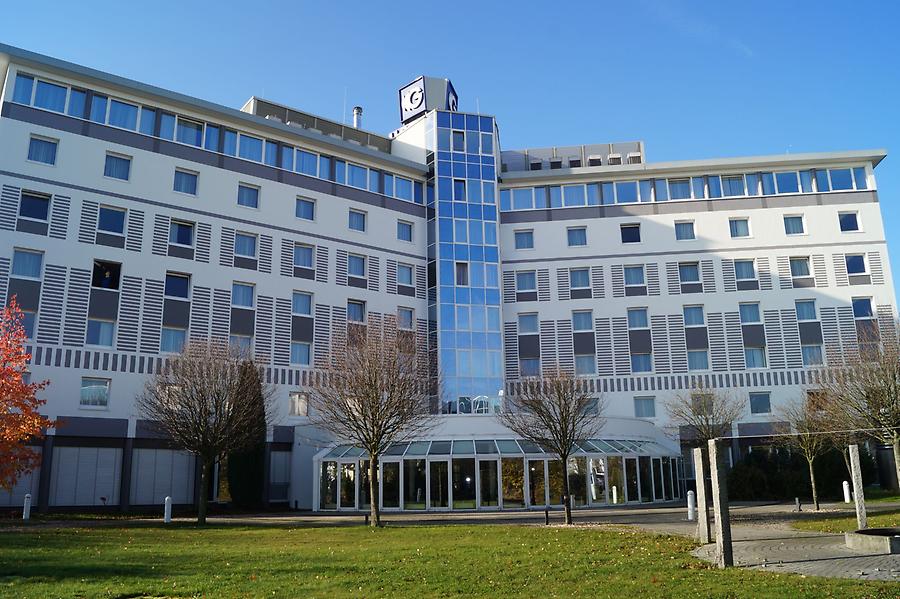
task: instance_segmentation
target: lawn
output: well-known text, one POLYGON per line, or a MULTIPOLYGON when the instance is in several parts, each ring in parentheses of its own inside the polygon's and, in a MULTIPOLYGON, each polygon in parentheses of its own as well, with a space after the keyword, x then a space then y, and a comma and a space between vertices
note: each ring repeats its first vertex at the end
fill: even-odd
MULTIPOLYGON (((840 533, 857 529, 856 515, 836 514, 823 514, 795 521, 793 525, 796 529, 834 533, 840 533)), ((900 509, 896 509, 867 514, 868 527, 872 528, 881 527, 900 527, 900 509)))
POLYGON ((113 525, 89 528, 33 528, 20 532, 0 532, 0 597, 198 596, 223 597, 421 597, 444 596, 505 597, 641 597, 896 597, 896 585, 813 578, 740 569, 718 571, 688 555, 695 544, 680 537, 655 536, 628 530, 499 525, 394 527, 374 531, 363 527, 286 528, 225 526, 200 529, 185 525, 169 527, 132 525, 126 528, 113 525))

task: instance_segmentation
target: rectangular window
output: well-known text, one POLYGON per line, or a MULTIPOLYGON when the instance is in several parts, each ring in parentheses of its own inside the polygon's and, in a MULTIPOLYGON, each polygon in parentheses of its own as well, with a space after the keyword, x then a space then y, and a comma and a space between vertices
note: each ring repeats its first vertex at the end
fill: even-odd
POLYGON ((770 393, 766 392, 751 392, 749 395, 750 410, 752 414, 767 414, 771 413, 770 397, 770 393))
POLYGON ((746 368, 750 369, 757 368, 766 368, 766 363, 765 348, 757 347, 746 347, 744 348, 746 368))
POLYGON ((305 244, 295 243, 293 255, 293 266, 303 268, 313 268, 313 247, 305 244))
POLYGON ((397 271, 397 281, 399 285, 413 286, 413 267, 410 265, 402 264, 398 264, 397 271))
POLYGON ((756 280, 755 263, 753 259, 741 259, 737 260, 734 260, 734 267, 736 280, 741 281, 756 280))
POLYGON ((108 121, 109 125, 126 129, 133 131, 137 130, 138 111, 138 107, 118 100, 112 99, 110 103, 108 121))
POLYGON ((586 227, 567 228, 567 241, 569 247, 583 246, 587 246, 586 227))
POLYGON ((867 181, 866 169, 863 167, 857 167, 853 169, 853 174, 856 187, 857 190, 865 190, 868 188, 867 181))
POLYGON ((397 312, 398 328, 402 330, 413 330, 414 318, 414 312, 412 308, 400 307, 397 312))
POLYGON ((50 110, 57 112, 63 112, 65 107, 67 88, 63 86, 39 80, 37 84, 34 100, 34 105, 39 108, 50 110))
POLYGON ((119 290, 121 271, 121 264, 102 260, 94 260, 93 264, 92 279, 92 287, 106 289, 115 290, 119 290))
POLYGON ((80 406, 104 408, 108 407, 111 380, 104 378, 82 377, 81 381, 80 396, 80 406))
POLYGON ((394 195, 399 199, 410 201, 413 199, 413 188, 411 180, 399 176, 395 178, 394 195))
POLYGON ((795 303, 796 317, 799 322, 810 321, 817 321, 817 316, 815 304, 815 300, 797 300, 795 303))
POLYGON ((306 342, 291 341, 291 353, 290 362, 294 365, 301 365, 306 366, 310 365, 310 343, 306 342))
POLYGON ((850 168, 846 169, 829 169, 829 174, 831 185, 831 191, 846 190, 853 190, 853 182, 850 168))
POLYGON ((452 152, 465 152, 465 131, 460 131, 454 130, 451 135, 452 145, 452 152))
POLYGON ((864 254, 849 254, 845 256, 846 269, 849 275, 853 275, 866 274, 867 270, 865 256, 864 254))
POLYGON ((627 311, 628 330, 633 330, 648 329, 649 325, 648 312, 646 308, 629 308, 627 311))
POLYGON ((167 272, 166 274, 164 292, 166 297, 170 297, 186 299, 189 297, 190 283, 190 275, 186 274, 167 272))
POLYGON ((262 162, 263 144, 262 140, 254 137, 248 136, 244 134, 239 134, 238 155, 242 158, 258 162, 262 162))
POLYGON ((194 234, 194 224, 180 221, 170 221, 169 243, 186 246, 193 246, 194 234))
POLYGON ((824 357, 821 345, 802 345, 801 347, 803 364, 805 366, 819 366, 824 365, 824 357))
POLYGON ((692 190, 694 199, 701 199, 706 197, 705 188, 705 179, 701 176, 696 177, 692 177, 691 182, 692 190))
POLYGON ((405 221, 399 220, 397 222, 397 239, 402 241, 411 242, 413 241, 413 223, 405 221))
POLYGON ((229 344, 243 355, 247 355, 251 352, 253 339, 252 336, 246 335, 232 334, 229 338, 229 344))
POLYGON ((290 408, 290 415, 295 416, 301 416, 303 417, 308 416, 308 396, 306 393, 296 392, 289 392, 290 408))
POLYGON ((749 224, 749 220, 745 218, 734 218, 729 220, 730 234, 732 238, 741 238, 750 236, 749 224))
POLYGON ((19 217, 41 221, 47 221, 49 216, 50 197, 22 191, 19 209, 19 217))
POLYGON ((645 284, 644 269, 644 265, 639 265, 635 266, 624 266, 624 278, 625 286, 642 286, 645 284))
POLYGON ((839 220, 840 231, 845 232, 852 232, 860 230, 857 212, 841 212, 838 214, 839 220))
POLYGON ((648 353, 635 353, 631 355, 631 368, 633 373, 652 372, 652 355, 648 353))
POLYGON ((108 97, 96 93, 92 96, 89 116, 90 120, 99 123, 106 123, 107 107, 107 103, 108 97))
POLYGON ((590 282, 589 269, 585 268, 578 268, 576 269, 570 269, 569 276, 570 289, 581 289, 590 288, 590 282))
POLYGON ((708 362, 708 354, 707 350, 691 350, 687 352, 688 354, 688 367, 690 371, 708 370, 709 367, 708 362))
POLYGON ((870 319, 874 317, 874 313, 872 307, 871 298, 853 298, 852 301, 853 312, 856 319, 870 319))
POLYGON ((797 193, 800 191, 798 179, 798 174, 795 170, 790 172, 782 172, 774 174, 777 187, 777 193, 781 194, 790 193, 797 193))
POLYGON ((15 85, 13 93, 13 102, 29 105, 32 103, 32 96, 34 85, 34 78, 31 76, 18 73, 15 80, 15 85))
POLYGON ((638 243, 641 241, 640 228, 640 224, 630 224, 626 225, 622 224, 620 228, 621 239, 622 243, 638 243))
POLYGON ((685 178, 685 179, 668 179, 669 189, 669 196, 671 200, 687 199, 691 199, 691 191, 690 180, 685 178))
POLYGON ((22 325, 26 339, 33 339, 35 330, 36 318, 36 313, 32 311, 22 310, 22 325))
MULTIPOLYGON (((140 133, 151 136, 155 134, 156 113, 155 109, 144 106, 141 108, 140 125, 140 133)), ((218 142, 214 147, 210 147, 208 142, 207 148, 214 151, 218 150, 218 142)), ((81 117, 84 111, 82 105, 82 110, 76 115, 72 115, 81 117)), ((70 115, 72 107, 70 101, 70 115)))
POLYGON ((536 275, 535 271, 524 271, 516 273, 516 288, 518 292, 536 291, 536 275))
POLYGON ((295 216, 301 219, 313 221, 315 218, 315 202, 316 201, 304 198, 297 198, 295 206, 295 216))
POLYGON ((537 314, 529 313, 531 314, 518 314, 518 334, 522 335, 527 334, 537 334, 539 330, 538 318, 537 314))
POLYGON ((528 359, 520 359, 519 366, 520 376, 525 377, 535 377, 540 375, 540 360, 537 358, 530 358, 528 359))
POLYGON ((298 149, 295 164, 295 170, 303 174, 314 177, 318 176, 318 155, 298 149))
POLYGON ((655 397, 634 397, 634 409, 635 417, 640 418, 656 418, 655 401, 655 397))
POLYGON ((352 255, 348 255, 348 274, 351 276, 363 278, 366 276, 366 258, 363 256, 350 254, 352 255))
POLYGON ((51 165, 55 165, 56 160, 58 141, 36 137, 31 137, 27 157, 29 161, 37 162, 51 165))
POLYGON ((618 182, 615 184, 616 202, 621 204, 624 203, 636 203, 638 200, 638 186, 636 181, 630 181, 626 182, 618 182))
POLYGON ((238 205, 251 208, 259 208, 259 188, 257 187, 240 184, 238 187, 238 194, 237 201, 238 205))
POLYGON ((579 376, 586 375, 592 375, 596 373, 596 362, 594 354, 586 354, 584 355, 575 355, 575 374, 579 376))
POLYGON ((131 158, 124 156, 112 154, 107 154, 104 169, 104 176, 127 181, 130 177, 131 158))
POLYGON ((89 319, 87 323, 86 344, 88 345, 102 347, 112 347, 114 338, 115 328, 115 323, 111 321, 105 321, 94 319, 89 319))
POLYGON ((686 327, 701 326, 705 325, 704 311, 703 306, 683 306, 683 312, 684 322, 686 327))
POLYGON ((457 262, 455 265, 455 275, 456 285, 461 286, 469 286, 469 267, 468 263, 464 262, 457 262))
POLYGON ((675 222, 675 232, 676 240, 694 240, 695 238, 694 221, 687 221, 685 222, 675 222))
POLYGON ((239 283, 235 282, 232 286, 232 299, 231 304, 236 307, 253 308, 254 304, 254 286, 250 284, 239 283))
POLYGON ((234 255, 249 258, 256 258, 257 250, 257 238, 255 235, 243 233, 236 233, 234 241, 234 255))
POLYGON ((589 311, 574 311, 572 314, 572 322, 573 332, 589 332, 593 330, 592 311, 588 310, 589 311))
POLYGON ((680 283, 700 283, 699 263, 695 262, 690 263, 682 263, 678 264, 680 283))
POLYGON ((196 195, 197 191, 198 177, 197 173, 187 171, 180 169, 176 169, 174 177, 174 191, 192 195, 196 195))
POLYGON ((514 232, 515 248, 518 249, 534 249, 534 241, 533 230, 520 230, 514 232))
POLYGON ((804 219, 803 216, 797 215, 791 216, 784 216, 784 229, 786 235, 801 235, 805 233, 804 219))
POLYGON ((356 187, 362 189, 367 189, 368 175, 367 168, 362 166, 350 163, 348 165, 348 179, 347 181, 350 186, 356 187))
POLYGON ((760 307, 758 303, 741 303, 739 306, 740 322, 744 324, 761 323, 760 307))
POLYGON ((356 300, 348 300, 347 305, 347 316, 348 322, 361 323, 365 323, 365 312, 366 314, 365 302, 356 300))
POLYGON ((810 272, 809 258, 805 257, 796 257, 794 258, 790 258, 790 269, 792 277, 796 278, 801 277, 806 277, 810 276, 810 272))
POLYGON ((163 327, 161 331, 160 351, 164 353, 181 353, 185 344, 186 336, 186 330, 182 328, 167 327, 163 327))
POLYGON ((312 295, 304 292, 293 292, 292 297, 292 314, 300 316, 311 316, 312 312, 312 295))
POLYGON ((361 211, 350 209, 349 214, 348 226, 352 230, 363 232, 366 232, 366 220, 367 214, 361 211))
POLYGON ((41 277, 43 255, 41 252, 26 250, 15 249, 13 255, 12 276, 21 278, 40 279, 41 277))

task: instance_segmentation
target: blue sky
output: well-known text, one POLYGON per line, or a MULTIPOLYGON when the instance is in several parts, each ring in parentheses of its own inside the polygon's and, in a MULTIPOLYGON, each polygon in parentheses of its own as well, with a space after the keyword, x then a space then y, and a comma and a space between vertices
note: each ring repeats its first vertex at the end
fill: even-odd
MULTIPOLYGON (((398 125, 397 88, 421 74, 452 78, 460 97, 460 110, 497 114, 504 148, 644 140, 649 161, 871 148, 893 149, 900 133, 900 2, 689 2, 658 0, 570 3, 548 1, 419 3, 277 1, 249 3, 224 0, 213 3, 160 1, 151 3, 103 2, 15 3, 5 10, 6 21, 20 26, 5 28, 4 42, 238 108, 252 94, 342 121, 355 103, 364 106, 364 128, 386 134, 398 125)), ((893 264, 900 264, 900 249, 894 241, 900 231, 900 214, 892 204, 900 188, 900 157, 889 156, 876 171, 893 264)))

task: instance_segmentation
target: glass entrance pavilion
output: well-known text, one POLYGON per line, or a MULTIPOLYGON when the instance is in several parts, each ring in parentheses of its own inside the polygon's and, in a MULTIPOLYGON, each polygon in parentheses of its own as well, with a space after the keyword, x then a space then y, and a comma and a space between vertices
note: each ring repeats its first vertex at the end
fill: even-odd
MULTIPOLYGON (((542 448, 524 439, 483 439, 423 440, 395 444, 382 456, 379 481, 381 508, 386 511, 508 510, 535 509, 562 505, 563 475, 568 477, 574 508, 584 508, 615 504, 663 502, 681 499, 683 492, 683 464, 677 449, 657 440, 594 438, 581 444, 564 465, 542 448)), ((320 451, 314 458, 314 510, 369 510, 368 458, 362 449, 348 445, 336 445, 320 451)))

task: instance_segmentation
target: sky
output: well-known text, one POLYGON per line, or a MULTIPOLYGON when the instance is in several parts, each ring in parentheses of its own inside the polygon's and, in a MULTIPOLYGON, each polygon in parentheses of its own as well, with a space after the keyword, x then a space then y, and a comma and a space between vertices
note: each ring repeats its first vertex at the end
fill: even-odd
MULTIPOLYGON (((385 135, 398 126, 397 89, 422 74, 451 79, 459 95, 459 110, 497 115, 503 149, 643 140, 648 162, 770 154, 882 148, 892 152, 900 134, 900 3, 892 1, 690 2, 679 0, 634 0, 630 2, 502 2, 458 0, 451 3, 261 1, 100 2, 56 2, 52 4, 16 2, 3 10, 7 21, 20 26, 5 28, 2 42, 237 108, 253 94, 337 121, 349 121, 353 105, 364 106, 363 128, 385 135)), ((900 156, 888 156, 875 171, 892 263, 900 266, 900 211, 893 204, 900 190, 900 156)))

